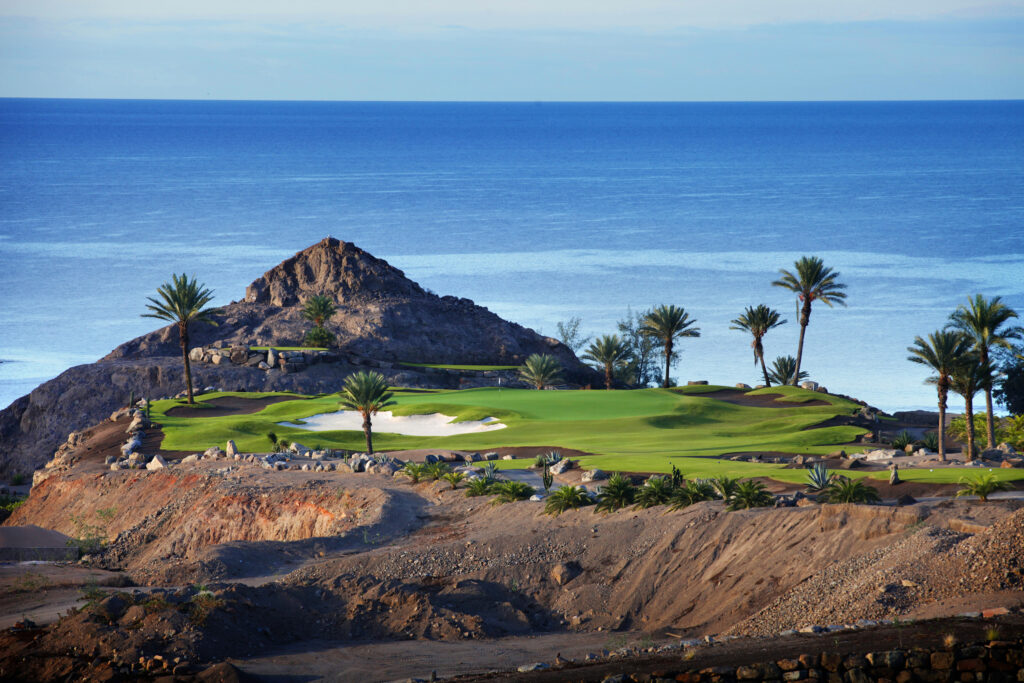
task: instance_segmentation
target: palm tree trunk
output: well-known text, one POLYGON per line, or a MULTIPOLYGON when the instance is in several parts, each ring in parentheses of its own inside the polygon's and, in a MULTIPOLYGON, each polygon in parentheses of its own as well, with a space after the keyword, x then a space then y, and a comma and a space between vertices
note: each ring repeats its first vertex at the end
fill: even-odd
POLYGON ((668 338, 665 343, 665 373, 663 387, 668 388, 670 384, 670 377, 669 370, 673 344, 671 338, 668 338))
POLYGON ((804 297, 800 320, 800 332, 798 346, 798 351, 796 361, 796 368, 793 380, 793 386, 798 386, 802 360, 802 354, 806 328, 809 323, 809 319, 811 311, 810 297, 804 297))
POLYGON ((190 361, 188 355, 189 338, 187 329, 187 325, 183 325, 179 324, 179 330, 180 344, 182 351, 183 360, 187 389, 187 404, 194 404, 192 378, 191 374, 190 361))
MULTIPOLYGON (((983 381, 983 386, 985 394, 986 416, 986 433, 987 449, 992 449, 996 447, 995 441, 994 424, 993 404, 992 399, 992 387, 991 376, 983 381)), ((980 361, 983 368, 988 368, 988 349, 983 346, 980 349, 980 361)))
POLYGON ((755 355, 760 362, 766 386, 770 388, 771 384, 764 359, 763 347, 758 343, 755 347, 755 355))
POLYGON ((612 367, 612 363, 605 363, 605 374, 606 390, 611 390, 613 377, 612 367))
POLYGON ((973 396, 965 396, 965 414, 967 437, 967 457, 964 459, 968 461, 974 459, 974 450, 975 434, 973 420, 973 396))
POLYGON ((367 412, 362 416, 364 417, 363 426, 365 437, 367 452, 369 455, 373 455, 372 434, 371 415, 367 412))
POLYGON ((947 391, 945 387, 940 384, 938 390, 939 400, 938 405, 939 409, 938 440, 938 453, 941 461, 946 461, 944 437, 945 429, 945 414, 947 403, 947 391))

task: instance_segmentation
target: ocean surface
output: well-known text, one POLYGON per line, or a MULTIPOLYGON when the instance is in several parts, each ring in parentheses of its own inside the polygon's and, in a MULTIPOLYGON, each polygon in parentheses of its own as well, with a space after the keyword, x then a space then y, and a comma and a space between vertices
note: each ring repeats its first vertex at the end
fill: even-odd
POLYGON ((141 318, 146 298, 175 271, 194 274, 217 292, 216 304, 241 299, 246 285, 283 259, 328 235, 356 243, 439 294, 466 296, 507 318, 552 335, 558 322, 578 315, 587 334, 609 333, 630 307, 636 312, 664 302, 683 306, 699 321, 702 337, 683 341, 675 378, 730 384, 759 382, 747 336, 728 327, 745 306, 764 302, 782 311, 791 322, 765 338, 767 358, 795 353, 798 330, 794 296, 769 283, 802 254, 822 256, 848 286, 848 308, 815 305, 805 345, 805 370, 831 390, 858 396, 886 410, 934 407, 934 389, 922 383, 928 372, 905 359, 913 337, 942 327, 949 312, 973 292, 1000 296, 1024 314, 1024 102, 575 104, 567 103, 375 103, 134 101, 0 99, 0 361, 0 407, 70 366, 95 360, 123 341, 152 329, 156 321, 141 318))

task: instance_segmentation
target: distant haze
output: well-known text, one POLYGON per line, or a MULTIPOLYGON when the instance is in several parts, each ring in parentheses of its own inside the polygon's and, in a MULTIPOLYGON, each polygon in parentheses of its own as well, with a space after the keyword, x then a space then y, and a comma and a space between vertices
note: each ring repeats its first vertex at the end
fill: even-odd
POLYGON ((0 96, 29 97, 320 100, 670 100, 1016 99, 1024 96, 1024 2, 990 3, 967 0, 922 0, 842 2, 725 0, 547 1, 329 2, 325 0, 145 3, 124 1, 11 0, 0 4, 0 96))

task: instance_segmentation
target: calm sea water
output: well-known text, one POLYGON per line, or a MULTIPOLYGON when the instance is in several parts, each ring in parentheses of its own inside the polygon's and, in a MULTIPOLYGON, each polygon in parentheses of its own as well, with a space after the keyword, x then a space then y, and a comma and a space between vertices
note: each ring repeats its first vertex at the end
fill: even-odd
POLYGON ((0 100, 0 360, 0 407, 71 365, 91 361, 154 325, 140 316, 147 296, 173 272, 193 272, 217 292, 217 304, 240 299, 248 283, 287 256, 329 235, 355 242, 438 293, 466 296, 508 318, 552 335, 558 321, 579 315, 588 334, 609 332, 626 311, 666 302, 684 306, 698 319, 703 337, 684 341, 677 378, 757 383, 748 338, 728 326, 746 305, 766 302, 787 314, 790 324, 765 339, 768 357, 794 352, 798 330, 793 296, 769 285, 777 270, 803 254, 821 255, 849 286, 849 308, 815 307, 806 342, 805 367, 831 390, 855 395, 888 410, 934 405, 923 369, 905 360, 913 336, 936 329, 954 306, 974 291, 1000 295, 1024 313, 1024 102, 625 104, 483 104, 0 100))

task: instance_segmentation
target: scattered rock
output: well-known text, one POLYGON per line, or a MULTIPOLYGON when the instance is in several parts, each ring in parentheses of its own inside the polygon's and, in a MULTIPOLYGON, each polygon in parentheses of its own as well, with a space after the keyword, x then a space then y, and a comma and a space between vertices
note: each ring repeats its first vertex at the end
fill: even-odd
POLYGON ((228 440, 226 445, 225 452, 227 457, 233 457, 238 455, 239 453, 235 443, 233 440, 228 440))
POLYGON ((607 479, 608 475, 603 471, 599 469, 594 469, 583 472, 582 481, 587 482, 599 481, 607 479))
POLYGON ((552 569, 550 573, 551 578, 559 585, 564 585, 580 574, 582 570, 578 562, 574 561, 562 562, 555 565, 552 569))
POLYGON ((152 471, 167 468, 167 463, 161 455, 157 454, 153 458, 146 466, 146 469, 152 471))

